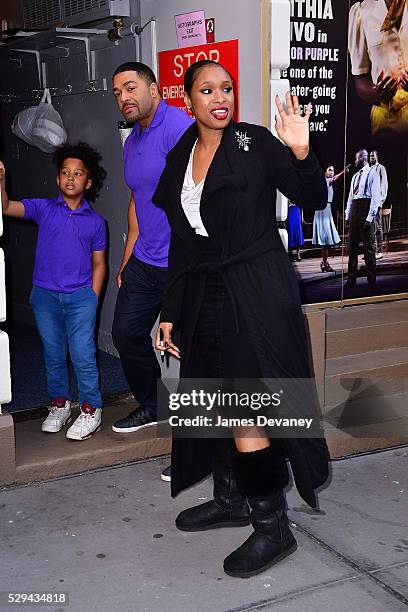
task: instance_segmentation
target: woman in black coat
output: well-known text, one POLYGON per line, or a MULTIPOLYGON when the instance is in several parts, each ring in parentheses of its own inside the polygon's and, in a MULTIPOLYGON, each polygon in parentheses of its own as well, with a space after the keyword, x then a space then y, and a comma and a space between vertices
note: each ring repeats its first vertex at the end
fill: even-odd
MULTIPOLYGON (((308 353, 297 280, 279 235, 275 210, 277 189, 305 210, 324 209, 327 201, 326 181, 309 146, 309 120, 311 106, 301 115, 297 98, 286 95, 286 111, 277 97, 277 132, 284 145, 262 126, 233 122, 234 98, 232 78, 222 66, 207 60, 191 65, 185 74, 186 103, 197 119, 170 152, 153 201, 165 211, 172 230, 169 254, 169 279, 160 322, 166 350, 181 358, 180 378, 251 379, 310 379, 308 353), (175 329, 180 329, 180 350, 171 339, 175 329)), ((289 458, 297 488, 307 503, 316 508, 314 489, 323 484, 328 476, 328 451, 323 437, 271 439, 264 428, 235 428, 231 439, 173 439, 172 458, 172 496, 213 472, 214 500, 182 512, 175 521, 179 530, 194 531, 230 526, 253 525, 254 533, 224 561, 224 570, 228 575, 246 577, 263 571, 296 549, 296 541, 288 527, 283 490, 290 480, 285 457, 289 458)), ((161 350, 159 330, 155 347, 161 350)))

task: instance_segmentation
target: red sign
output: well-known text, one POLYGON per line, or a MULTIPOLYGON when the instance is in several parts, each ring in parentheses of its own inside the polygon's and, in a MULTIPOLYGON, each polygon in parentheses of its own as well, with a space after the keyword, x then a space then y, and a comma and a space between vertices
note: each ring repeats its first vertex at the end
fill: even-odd
POLYGON ((234 120, 239 121, 238 102, 238 40, 231 40, 222 42, 166 51, 158 52, 159 74, 160 88, 164 99, 168 104, 176 106, 187 112, 184 102, 183 87, 183 83, 184 73, 191 64, 201 60, 209 59, 221 64, 229 71, 234 80, 235 104, 234 120))

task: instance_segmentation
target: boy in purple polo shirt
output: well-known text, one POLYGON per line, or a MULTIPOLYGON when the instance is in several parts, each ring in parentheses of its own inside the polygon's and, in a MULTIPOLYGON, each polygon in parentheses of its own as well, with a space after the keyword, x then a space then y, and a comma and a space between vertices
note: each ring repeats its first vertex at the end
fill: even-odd
POLYGON ((33 287, 30 297, 44 351, 48 392, 51 399, 51 407, 48 416, 42 424, 42 431, 52 433, 60 431, 71 419, 71 401, 67 355, 68 348, 77 379, 81 412, 66 434, 67 438, 78 440, 87 439, 101 427, 101 415, 102 401, 100 390, 94 338, 96 311, 106 272, 105 258, 106 230, 104 219, 91 208, 84 196, 86 191, 89 200, 95 199, 106 173, 101 167, 99 154, 84 142, 75 146, 65 145, 55 152, 54 157, 58 172, 57 181, 60 192, 56 199, 24 199, 20 201, 9 200, 5 188, 5 167, 0 161, 0 182, 3 211, 5 215, 34 221, 39 227, 33 278, 33 287))

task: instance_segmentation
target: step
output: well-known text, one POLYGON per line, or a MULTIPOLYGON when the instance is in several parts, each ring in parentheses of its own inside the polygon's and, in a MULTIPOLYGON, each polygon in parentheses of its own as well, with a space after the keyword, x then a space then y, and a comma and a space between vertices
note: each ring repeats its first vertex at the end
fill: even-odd
POLYGON ((345 404, 328 410, 323 417, 325 435, 328 445, 331 459, 348 457, 355 454, 371 452, 376 450, 380 450, 408 444, 408 386, 405 393, 396 394, 379 397, 372 403, 361 398, 353 399, 345 404))
POLYGON ((366 324, 355 327, 326 332, 326 357, 327 359, 387 349, 408 347, 408 319, 405 321, 388 321, 380 323, 366 324))
POLYGON ((102 422, 102 429, 89 439, 84 441, 67 440, 64 430, 55 434, 48 434, 41 431, 42 417, 23 421, 15 420, 16 461, 14 474, 10 474, 1 484, 13 484, 44 480, 94 469, 141 460, 168 454, 171 448, 171 437, 157 437, 157 426, 151 426, 135 433, 117 434, 111 428, 113 422, 125 416, 135 408, 134 400, 116 402, 104 408, 102 422))
POLYGON ((330 457, 333 459, 341 459, 360 454, 363 454, 393 448, 400 446, 405 446, 408 442, 408 437, 403 435, 388 437, 384 437, 384 435, 377 435, 373 429, 371 436, 363 437, 358 437, 346 432, 339 432, 335 430, 328 430, 325 435, 329 450, 330 457))
POLYGON ((382 378, 388 375, 387 368, 401 367, 401 376, 404 376, 404 367, 408 367, 408 346, 404 346, 379 350, 371 351, 327 359, 326 364, 325 377, 343 376, 358 377, 369 376, 382 378))
POLYGON ((376 397, 395 393, 406 392, 408 385, 408 346, 393 348, 327 359, 325 375, 325 410, 332 406, 349 401, 351 397, 376 397))
POLYGON ((376 402, 361 397, 332 408, 322 415, 324 430, 336 430, 338 434, 347 433, 357 438, 372 437, 375 431, 376 437, 383 436, 387 438, 402 436, 408 438, 408 392, 376 398, 376 402))
POLYGON ((327 319, 326 330, 328 333, 343 330, 348 330, 356 328, 363 328, 367 326, 371 326, 402 322, 408 322, 408 300, 404 300, 390 301, 372 304, 351 306, 339 309, 326 309, 326 315, 327 319))

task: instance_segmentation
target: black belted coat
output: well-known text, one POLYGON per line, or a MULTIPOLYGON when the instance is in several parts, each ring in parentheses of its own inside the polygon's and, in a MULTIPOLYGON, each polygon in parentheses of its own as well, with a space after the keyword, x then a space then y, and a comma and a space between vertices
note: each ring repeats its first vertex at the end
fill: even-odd
MULTIPOLYGON (((205 227, 222 255, 218 267, 230 295, 239 327, 238 309, 252 338, 263 378, 306 378, 310 376, 307 345, 297 279, 280 238, 276 217, 276 189, 307 211, 323 210, 327 203, 327 185, 313 152, 303 161, 297 160, 289 150, 265 128, 251 124, 231 122, 225 130, 206 177, 201 200, 200 212, 205 227)), ((161 321, 172 322, 180 331, 181 358, 180 377, 199 377, 191 359, 192 340, 204 293, 206 272, 215 268, 213 264, 203 261, 196 245, 195 235, 181 206, 180 195, 190 154, 198 133, 196 124, 192 124, 167 156, 166 165, 152 201, 165 211, 171 228, 168 283, 161 315, 161 321)), ((328 475, 328 455, 325 439, 302 439, 286 439, 285 453, 289 458, 297 488, 304 499, 312 506, 316 505, 314 489, 324 483, 328 475)), ((209 474, 211 470, 211 458, 208 451, 208 440, 173 439, 172 461, 172 496, 209 474)))

